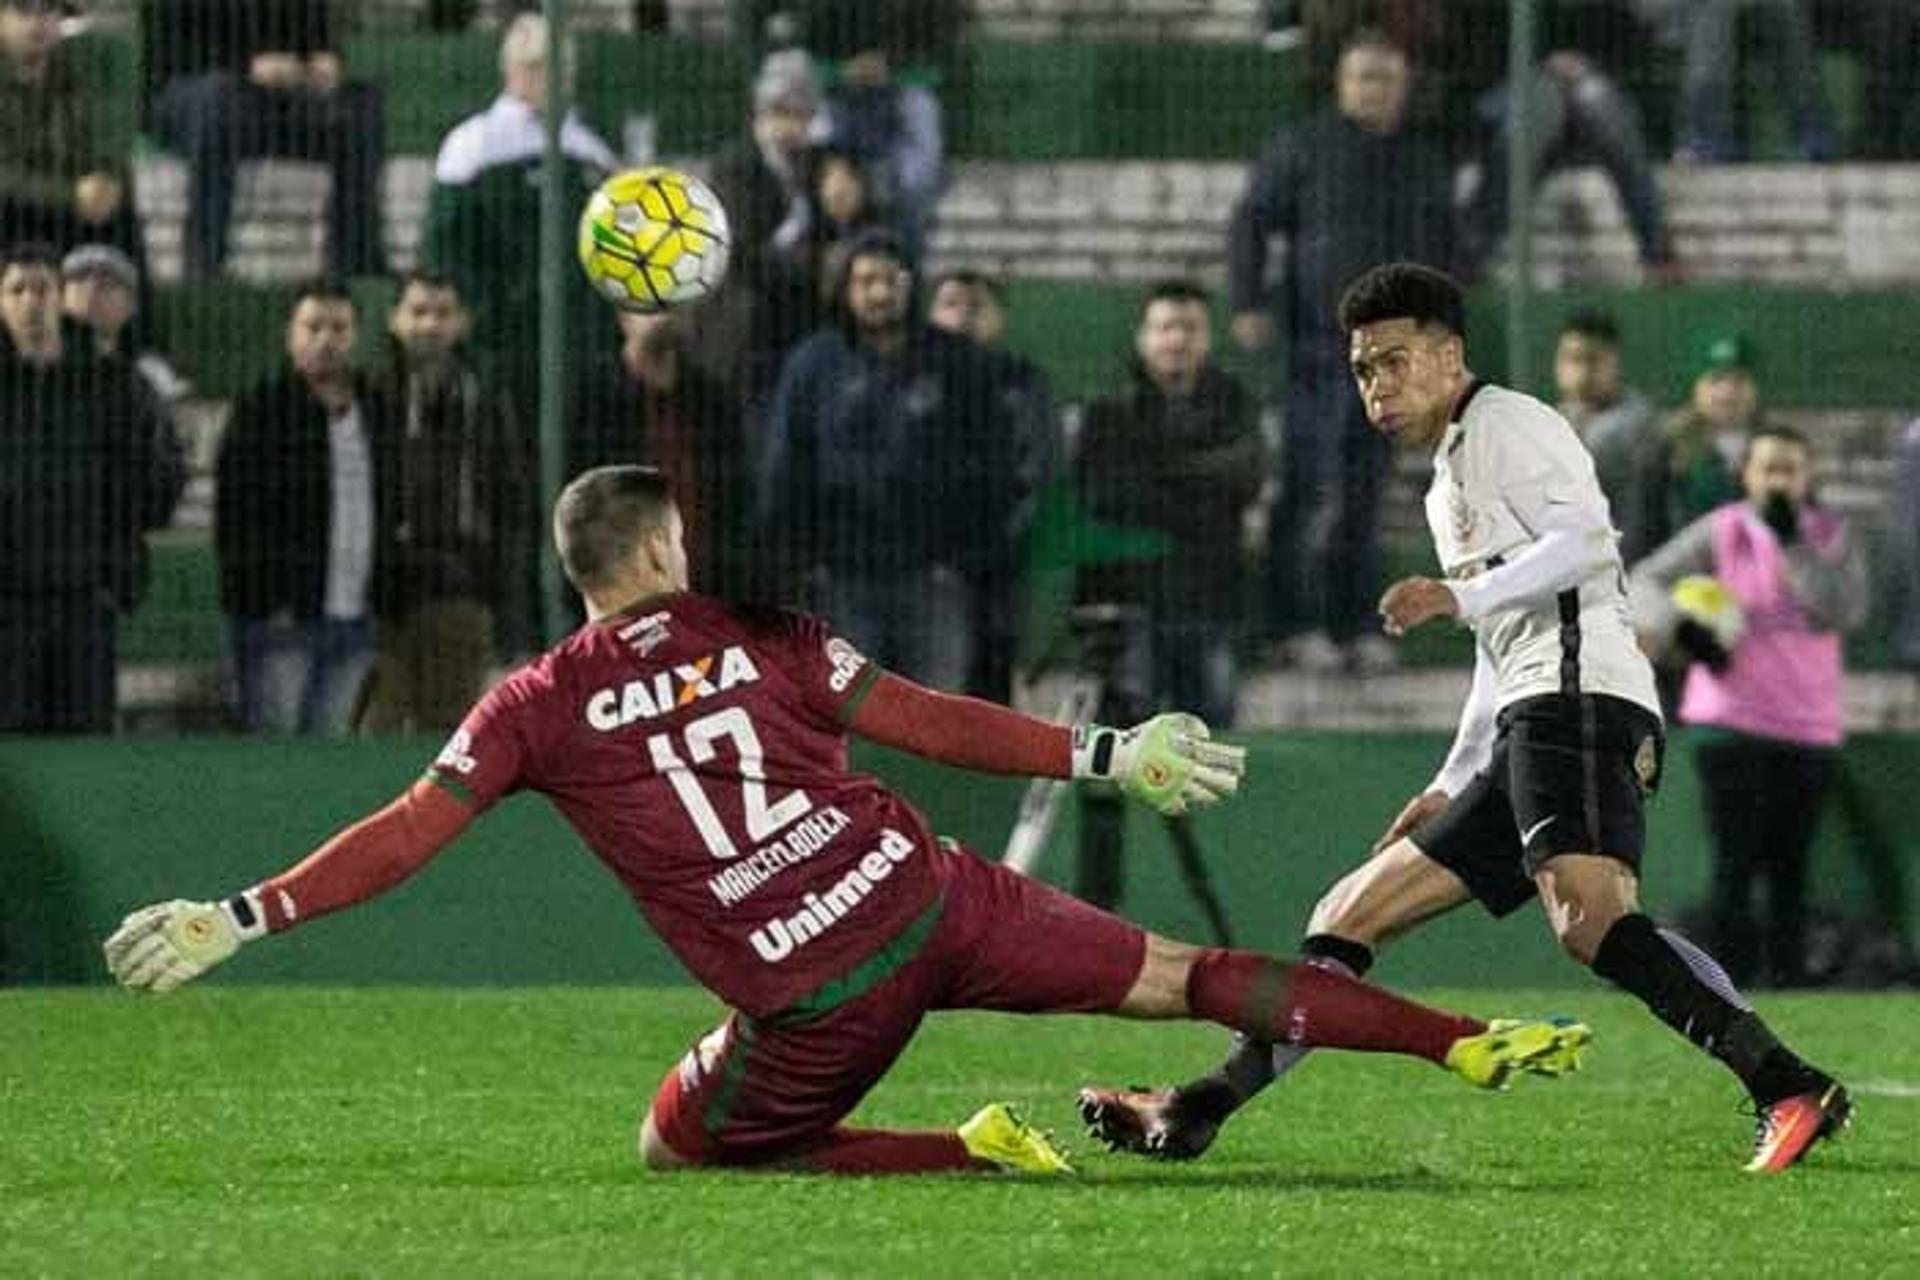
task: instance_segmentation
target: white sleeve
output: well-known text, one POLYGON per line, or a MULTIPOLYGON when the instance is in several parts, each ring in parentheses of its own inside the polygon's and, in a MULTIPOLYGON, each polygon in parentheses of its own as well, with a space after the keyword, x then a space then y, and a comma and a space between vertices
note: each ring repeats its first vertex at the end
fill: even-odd
POLYGON ((1487 767, 1491 759, 1496 727, 1495 718, 1496 680, 1492 663, 1484 648, 1476 644, 1475 665, 1470 689, 1464 704, 1454 741, 1443 764, 1427 789, 1441 791, 1450 797, 1457 795, 1473 778, 1487 767))
POLYGON ((1467 581, 1446 583, 1458 603, 1462 620, 1471 623, 1503 609, 1545 598, 1576 586, 1614 562, 1616 535, 1602 513, 1577 503, 1552 503, 1543 510, 1532 542, 1506 562, 1467 581))

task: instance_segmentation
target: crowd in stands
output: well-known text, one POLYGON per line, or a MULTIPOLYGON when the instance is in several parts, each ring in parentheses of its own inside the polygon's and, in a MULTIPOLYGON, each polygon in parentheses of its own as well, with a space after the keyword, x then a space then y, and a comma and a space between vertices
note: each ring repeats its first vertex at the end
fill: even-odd
MULTIPOLYGON (((886 663, 940 686, 1007 698, 1022 637, 1021 562, 1056 481, 1077 495, 1084 525, 1155 530, 1160 551, 1082 571, 1077 598, 1138 604, 1149 619, 1125 668, 1143 694, 1231 722, 1243 663, 1267 658, 1311 674, 1383 671, 1397 660, 1374 618, 1388 449, 1359 413, 1331 303, 1345 280, 1377 261, 1412 258, 1483 279, 1509 226, 1506 131, 1524 94, 1537 179, 1566 164, 1596 164, 1612 179, 1651 281, 1678 279, 1632 58, 1640 40, 1667 40, 1684 52, 1670 154, 1690 164, 1738 159, 1733 66, 1762 31, 1803 158, 1832 159, 1836 136, 1810 64, 1817 43, 1853 40, 1864 53, 1881 154, 1897 153, 1908 105, 1873 56, 1917 38, 1900 5, 1825 6, 1805 0, 1570 0, 1542 5, 1541 62, 1516 84, 1507 77, 1504 26, 1428 0, 1323 0, 1265 6, 1276 27, 1300 32, 1319 105, 1284 124, 1250 166, 1222 248, 1228 338, 1241 353, 1273 353, 1283 430, 1262 431, 1261 394, 1216 357, 1212 297, 1190 280, 1145 288, 1130 346, 1116 336, 1112 388, 1066 413, 1039 367, 1008 345, 1006 288, 980 272, 928 270, 947 162, 942 101, 921 71, 960 66, 965 6, 932 4, 911 24, 892 5, 821 0, 739 6, 758 57, 736 140, 702 162, 733 220, 733 266, 720 296, 686 314, 618 316, 566 273, 565 467, 644 458, 675 475, 700 583, 810 601, 886 663)), ((326 277, 301 288, 283 319, 284 367, 234 399, 216 455, 215 533, 241 726, 316 732, 444 728, 501 666, 539 647, 537 428, 541 389, 537 240, 545 104, 575 67, 528 5, 435 5, 431 26, 499 21, 499 92, 447 131, 435 154, 416 270, 400 278, 390 308, 358 301, 350 279, 385 276, 378 194, 386 152, 381 85, 355 76, 341 10, 321 0, 141 0, 146 131, 187 166, 185 277, 205 282, 226 270, 239 165, 265 155, 325 164, 326 277)), ((85 510, 99 577, 84 669, 64 674, 72 715, 5 702, 10 727, 110 727, 110 624, 139 601, 143 531, 162 525, 182 482, 174 416, 188 388, 147 323, 152 289, 125 156, 97 153, 92 100, 60 38, 72 7, 53 0, 0 0, 0 233, 22 301, 7 308, 8 444, 40 467, 52 416, 134 423, 96 493, 40 512, 22 470, 7 476, 7 517, 52 560, 14 565, 11 592, 39 592, 61 554, 49 544, 85 510), (65 404, 62 377, 88 393, 65 404)), ((1565 325, 1554 359, 1559 403, 1592 448, 1630 563, 1651 555, 1740 497, 1749 442, 1780 437, 1760 405, 1753 345, 1737 333, 1711 335, 1688 402, 1665 416, 1626 380, 1615 322, 1585 313, 1565 325)), ((621 162, 594 124, 570 109, 560 130, 565 186, 580 197, 621 162)), ((74 600, 46 612, 80 625, 74 600)), ((42 645, 16 625, 8 645, 42 645)))

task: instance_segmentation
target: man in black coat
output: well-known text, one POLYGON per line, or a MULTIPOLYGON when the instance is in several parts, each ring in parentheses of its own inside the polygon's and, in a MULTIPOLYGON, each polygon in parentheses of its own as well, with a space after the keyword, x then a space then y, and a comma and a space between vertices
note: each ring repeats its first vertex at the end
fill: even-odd
POLYGON ((97 358, 87 332, 63 323, 58 258, 48 246, 11 247, 0 259, 0 548, 0 732, 109 732, 114 726, 117 624, 143 587, 143 533, 169 521, 184 480, 179 445, 133 372, 119 361, 97 358))
POLYGON ((339 735, 346 731, 372 655, 372 605, 382 488, 375 475, 384 430, 382 398, 352 368, 356 315, 351 297, 338 282, 315 281, 299 290, 285 339, 291 366, 242 396, 233 407, 217 463, 216 522, 222 605, 232 625, 240 725, 245 730, 339 735))
POLYGON ((390 317, 391 360, 373 379, 387 428, 375 439, 382 512, 374 589, 377 629, 375 662, 356 727, 365 732, 451 732, 483 692, 496 663, 533 650, 530 607, 536 532, 533 450, 508 397, 476 364, 463 347, 470 316, 452 279, 414 271, 405 278, 390 317))
POLYGON ((789 51, 769 56, 754 84, 749 135, 722 151, 713 164, 711 182, 728 212, 731 232, 730 270, 720 295, 698 310, 695 348, 723 381, 738 388, 751 409, 765 404, 786 352, 819 323, 822 313, 819 285, 808 254, 811 212, 806 185, 809 134, 820 111, 821 89, 804 52, 789 51))
POLYGON ((1264 482, 1269 459, 1246 388, 1212 362, 1208 294, 1190 281, 1171 280, 1153 286, 1142 304, 1127 387, 1089 403, 1080 435, 1078 466, 1083 498, 1092 515, 1107 523, 1161 532, 1168 540, 1167 552, 1157 560, 1082 570, 1078 590, 1081 601, 1140 605, 1146 612, 1146 628, 1124 664, 1130 693, 1146 696, 1155 707, 1190 709, 1216 728, 1230 725, 1234 717, 1237 681, 1236 646, 1244 592, 1243 521, 1264 482))
POLYGON ((1234 338, 1248 350, 1270 345, 1277 317, 1290 341, 1281 491, 1271 528, 1272 627, 1298 665, 1311 670, 1384 665, 1393 657, 1372 616, 1379 593, 1378 506, 1390 459, 1386 441, 1369 428, 1347 366, 1347 341, 1335 320, 1335 302, 1346 283, 1368 267, 1398 259, 1447 268, 1455 254, 1450 172, 1444 149, 1406 130, 1404 120, 1409 81, 1408 57, 1387 35, 1365 29, 1347 38, 1339 62, 1335 105, 1281 131, 1254 169, 1230 225, 1227 248, 1234 338), (1284 285, 1270 294, 1267 282, 1268 240, 1278 233, 1289 243, 1284 285))
POLYGON ((678 313, 651 315, 619 313, 622 347, 616 355, 584 362, 572 385, 568 408, 567 472, 571 475, 598 465, 642 464, 660 467, 674 480, 676 504, 684 517, 692 576, 707 592, 726 596, 749 588, 752 578, 745 527, 750 488, 736 396, 729 387, 696 365, 690 356, 684 318, 678 313))

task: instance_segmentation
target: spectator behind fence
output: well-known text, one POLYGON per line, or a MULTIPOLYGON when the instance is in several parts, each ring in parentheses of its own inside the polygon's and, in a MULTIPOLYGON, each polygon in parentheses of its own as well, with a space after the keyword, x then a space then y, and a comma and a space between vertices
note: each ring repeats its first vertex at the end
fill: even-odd
POLYGON ((1684 61, 1675 132, 1675 162, 1713 164, 1745 160, 1747 151, 1736 123, 1735 105, 1744 62, 1740 29, 1743 17, 1764 24, 1774 63, 1766 83, 1767 96, 1783 101, 1799 154, 1805 161, 1829 161, 1835 154, 1834 128, 1826 97, 1806 0, 1644 0, 1643 7, 1663 28, 1668 40, 1681 46, 1684 61))
POLYGON ((139 342, 135 324, 143 284, 134 261, 113 245, 85 244, 68 253, 62 261, 63 307, 68 318, 90 332, 98 355, 126 362, 139 375, 170 429, 175 426, 178 407, 191 388, 167 355, 159 350, 139 342))
POLYGON ((1334 320, 1339 290, 1367 267, 1396 259, 1447 267, 1454 255, 1450 167, 1442 150, 1403 127, 1409 74, 1407 57, 1391 39, 1373 29, 1349 37, 1340 56, 1335 104, 1299 123, 1284 126, 1254 168, 1230 224, 1227 247, 1234 338, 1246 349, 1265 347, 1274 335, 1266 277, 1270 236, 1284 233, 1290 247, 1284 285, 1270 301, 1290 340, 1280 498, 1271 527, 1269 557, 1273 586, 1270 622, 1289 661, 1307 670, 1328 671, 1350 663, 1369 670, 1393 663, 1393 651, 1376 629, 1380 580, 1378 508, 1389 461, 1389 443, 1369 427, 1348 368, 1348 342, 1334 320))
MULTIPOLYGON (((1633 103, 1588 52, 1557 47, 1535 69, 1529 80, 1530 173, 1535 187, 1560 169, 1596 164, 1611 181, 1633 235, 1642 267, 1651 279, 1664 283, 1677 280, 1679 272, 1648 145, 1633 103)), ((1476 183, 1461 215, 1463 270, 1479 275, 1510 227, 1508 150, 1515 88, 1506 78, 1479 97, 1473 108, 1481 127, 1476 183)), ((1488 34, 1482 14, 1469 38, 1486 41, 1488 34)), ((1627 32, 1621 32, 1624 48, 1639 47, 1627 32)))
POLYGON ((1829 0, 1813 7, 1814 30, 1819 43, 1845 49, 1856 59, 1862 76, 1861 101, 1850 152, 1858 159, 1869 161, 1910 161, 1920 156, 1920 85, 1916 85, 1916 67, 1920 67, 1920 8, 1910 0, 1829 0))
POLYGON ((0 245, 44 241, 60 253, 87 242, 109 242, 138 263, 144 262, 144 249, 132 202, 124 158, 103 154, 98 146, 94 117, 95 95, 84 82, 60 41, 61 5, 55 0, 0 0, 0 245))
POLYGON ((231 412, 217 462, 215 528, 223 606, 231 626, 240 725, 245 731, 337 735, 346 733, 372 654, 372 597, 384 486, 375 472, 385 431, 384 400, 355 372, 356 309, 343 284, 322 279, 300 288, 284 337, 290 365, 240 397, 231 412))
POLYGON ((1715 853, 1708 936, 1700 940, 1718 955, 1735 981, 1800 985, 1806 971, 1806 876, 1810 847, 1836 772, 1842 735, 1842 634, 1863 622, 1868 606, 1866 571, 1860 549, 1837 514, 1812 501, 1807 441, 1789 428, 1762 427, 1751 438, 1740 476, 1745 495, 1696 520, 1643 562, 1634 575, 1636 614, 1657 646, 1670 634, 1692 659, 1679 718, 1702 729, 1695 750, 1715 853), (1744 626, 1733 626, 1727 610, 1693 604, 1682 588, 1677 619, 1674 585, 1689 575, 1710 575, 1725 591, 1744 626), (1756 928, 1755 893, 1767 901, 1756 928))
POLYGON ((600 465, 643 464, 658 467, 673 479, 675 503, 684 516, 689 562, 696 579, 723 596, 743 592, 753 581, 746 535, 751 479, 741 435, 736 393, 692 361, 684 317, 680 312, 648 315, 617 312, 620 351, 582 364, 573 380, 568 409, 567 475, 600 465))
POLYGON ((941 104, 926 86, 900 82, 888 51, 878 44, 863 44, 840 64, 838 80, 828 92, 824 123, 825 140, 854 154, 873 177, 880 201, 899 230, 910 265, 917 269, 933 229, 937 203, 946 180, 941 104))
POLYGON ((1609 504, 1623 561, 1629 568, 1662 540, 1666 526, 1662 505, 1666 497, 1663 442, 1652 401, 1623 381, 1619 329, 1613 317, 1603 311, 1578 311, 1561 326, 1556 345, 1554 367, 1557 409, 1566 417, 1593 457, 1597 478, 1609 504))
POLYGON ((697 311, 694 349, 711 369, 744 396, 748 431, 758 436, 757 420, 789 350, 821 322, 821 284, 808 253, 813 218, 807 183, 808 138, 820 109, 821 89, 808 57, 796 49, 769 55, 754 81, 748 136, 724 148, 712 164, 712 183, 728 211, 732 236, 730 268, 720 293, 697 311))
POLYGON ((815 585, 820 611, 834 618, 849 639, 882 666, 948 691, 962 689, 970 676, 975 650, 975 597, 1011 572, 1010 521, 1020 501, 1016 430, 996 412, 991 358, 976 345, 921 322, 913 309, 913 278, 898 240, 870 232, 853 242, 834 295, 839 319, 798 346, 786 362, 772 405, 760 501, 761 545, 785 554, 787 577, 815 585))
MULTIPOLYGON (((832 262, 836 253, 863 231, 888 230, 890 225, 877 201, 870 174, 856 156, 832 144, 811 148, 803 160, 807 205, 807 231, 796 258, 800 270, 815 283, 816 288, 833 277, 832 262)), ((816 316, 826 301, 820 298, 816 316)))
POLYGON ((971 340, 989 353, 993 367, 990 393, 996 415, 1013 432, 1016 499, 1007 530, 1013 559, 1006 574, 985 577, 975 599, 977 647, 967 692, 1004 703, 1011 701, 1013 665, 1018 645, 1018 566, 1025 558, 1021 551, 1034 518, 1037 497, 1060 463, 1062 440, 1061 426, 1048 377, 1032 360, 1005 345, 1007 319, 1004 287, 994 279, 971 269, 953 269, 936 276, 928 309, 929 325, 971 340))
POLYGON ((357 728, 364 732, 450 732, 485 689, 496 663, 531 652, 531 598, 536 522, 533 453, 511 403, 480 371, 463 346, 470 319, 455 284, 417 271, 405 277, 389 318, 390 360, 374 380, 385 428, 373 441, 382 491, 375 581, 376 649, 357 728))
POLYGON ((85 331, 63 322, 59 260, 49 245, 16 245, 0 261, 0 548, 0 731, 57 733, 108 732, 114 727, 118 620, 134 606, 143 586, 144 532, 167 524, 185 479, 177 444, 128 366, 99 356, 85 331))
POLYGON ((345 33, 328 0, 148 0, 143 11, 151 76, 161 83, 151 121, 160 140, 184 158, 189 170, 184 266, 190 279, 217 277, 227 260, 238 171, 243 161, 266 156, 323 162, 332 176, 327 208, 327 252, 331 271, 343 275, 383 273, 379 188, 385 157, 383 102, 378 86, 348 78, 342 55, 345 33))
MULTIPOLYGON (((544 144, 543 114, 552 77, 552 53, 546 21, 538 14, 522 13, 507 26, 498 57, 504 90, 489 107, 459 123, 444 139, 437 155, 420 248, 423 267, 454 282, 472 317, 472 345, 510 385, 523 420, 536 422, 540 343, 539 226, 544 144)), ((617 163, 612 149, 571 109, 562 122, 560 141, 569 208, 577 208, 617 163)), ((579 271, 565 272, 567 343, 573 353, 610 350, 605 307, 579 271)))
POLYGON ((1264 483, 1268 460, 1250 394, 1212 361, 1208 294, 1192 282, 1176 280, 1153 285, 1141 307, 1126 390, 1097 398, 1088 405, 1079 441, 1079 474, 1090 514, 1109 523, 1162 530, 1172 543, 1166 557, 1146 564, 1082 570, 1079 592, 1082 601, 1138 604, 1146 609, 1148 626, 1122 664, 1129 691, 1146 694, 1156 707, 1188 707, 1216 728, 1233 724, 1236 698, 1236 644, 1245 583, 1241 535, 1245 517, 1264 483))
POLYGON ((1710 335, 1699 350, 1687 405, 1666 416, 1661 427, 1666 490, 1660 541, 1699 517, 1740 496, 1739 472, 1750 438, 1766 423, 1761 407, 1756 348, 1748 337, 1736 331, 1710 335))

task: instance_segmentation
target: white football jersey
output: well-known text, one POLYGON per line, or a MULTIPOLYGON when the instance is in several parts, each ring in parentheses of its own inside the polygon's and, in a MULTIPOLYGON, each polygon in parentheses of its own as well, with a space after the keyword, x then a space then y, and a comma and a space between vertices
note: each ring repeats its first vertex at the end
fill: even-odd
MULTIPOLYGON (((1451 580, 1465 581, 1506 564, 1534 543, 1552 507, 1570 503, 1582 523, 1610 531, 1611 516, 1591 458, 1566 419, 1533 397, 1491 384, 1475 384, 1439 443, 1425 509, 1441 567, 1451 580)), ((1494 672, 1496 709, 1531 696, 1560 692, 1612 695, 1660 714, 1654 675, 1630 625, 1622 564, 1615 548, 1595 571, 1564 592, 1495 610, 1473 623, 1479 645, 1494 672)))

